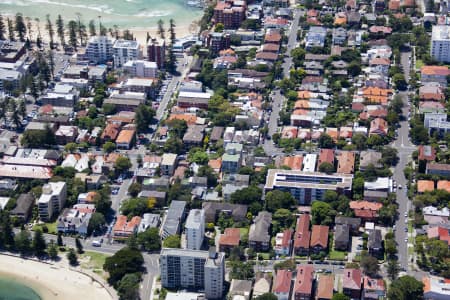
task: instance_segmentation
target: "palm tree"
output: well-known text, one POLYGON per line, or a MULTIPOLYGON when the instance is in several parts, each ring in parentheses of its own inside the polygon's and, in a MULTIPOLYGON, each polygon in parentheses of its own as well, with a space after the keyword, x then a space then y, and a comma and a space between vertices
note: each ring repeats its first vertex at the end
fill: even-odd
POLYGON ((21 127, 21 119, 19 110, 17 108, 17 102, 13 100, 13 101, 10 102, 10 112, 12 112, 11 119, 12 122, 15 126, 17 128, 21 127))

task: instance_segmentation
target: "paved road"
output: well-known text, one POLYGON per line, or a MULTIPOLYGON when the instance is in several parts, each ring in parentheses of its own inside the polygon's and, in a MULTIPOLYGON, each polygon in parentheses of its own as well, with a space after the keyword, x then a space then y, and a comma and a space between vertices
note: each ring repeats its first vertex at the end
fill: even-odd
MULTIPOLYGON (((398 150, 400 160, 395 168, 393 176, 394 180, 396 180, 398 186, 401 185, 403 189, 397 189, 398 215, 399 217, 396 223, 396 228, 395 237, 398 249, 398 261, 401 267, 408 271, 410 266, 408 252, 408 243, 404 241, 408 237, 408 233, 404 229, 408 227, 407 220, 408 218, 404 216, 410 209, 410 202, 407 196, 407 191, 406 187, 407 183, 403 170, 411 159, 412 152, 417 148, 410 142, 408 134, 409 132, 409 125, 407 119, 400 122, 400 126, 397 139, 394 141, 392 146, 398 150)), ((401 53, 401 64, 402 64, 406 80, 409 80, 410 67, 409 58, 410 52, 401 53)), ((407 92, 399 92, 404 102, 403 115, 407 118, 409 109, 407 92)))
MULTIPOLYGON (((290 74, 289 73, 292 66, 292 59, 290 53, 292 49, 294 49, 297 43, 297 35, 299 23, 299 16, 304 12, 296 10, 290 30, 288 34, 288 41, 287 45, 286 56, 282 65, 283 73, 283 77, 289 78, 290 74)), ((268 130, 268 134, 270 137, 277 132, 279 115, 284 101, 284 97, 278 88, 273 91, 271 95, 272 103, 272 111, 269 119, 268 130)), ((263 145, 266 154, 270 156, 275 155, 280 155, 284 152, 281 151, 283 150, 276 147, 271 139, 270 140, 266 139, 263 145)))

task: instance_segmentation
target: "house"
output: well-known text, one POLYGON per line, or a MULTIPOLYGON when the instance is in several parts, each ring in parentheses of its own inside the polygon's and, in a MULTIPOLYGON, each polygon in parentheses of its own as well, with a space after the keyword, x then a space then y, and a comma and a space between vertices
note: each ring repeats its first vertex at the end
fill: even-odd
POLYGON ((332 41, 333 45, 343 45, 345 42, 347 38, 347 30, 341 27, 337 27, 339 28, 334 28, 332 34, 332 41))
POLYGON ((353 269, 347 268, 343 270, 342 280, 342 284, 343 292, 344 294, 352 299, 360 299, 361 297, 362 274, 362 271, 359 269, 353 269))
POLYGON ((194 108, 206 109, 208 108, 208 104, 212 94, 200 92, 180 92, 177 99, 177 105, 182 108, 194 108))
POLYGON ((292 155, 294 156, 290 156, 284 157, 281 163, 281 166, 286 166, 290 168, 292 170, 300 170, 302 169, 303 157, 302 155, 292 155))
POLYGON ((177 154, 169 153, 165 153, 162 155, 162 159, 160 167, 161 173, 162 175, 171 176, 172 176, 175 170, 176 165, 177 161, 177 154))
POLYGON ((239 246, 240 240, 240 229, 238 228, 226 228, 224 232, 225 233, 220 236, 219 243, 219 250, 222 252, 228 252, 230 251, 234 248, 239 246))
POLYGON ((350 230, 350 226, 346 224, 342 225, 343 224, 337 224, 335 228, 334 239, 334 246, 335 250, 339 250, 346 251, 348 248, 349 244, 350 230))
POLYGON ((150 228, 158 228, 160 224, 160 221, 161 219, 159 214, 145 213, 143 216, 138 229, 138 232, 143 232, 150 228))
POLYGON ((222 138, 224 131, 224 127, 218 126, 214 126, 211 132, 209 141, 213 143, 217 142, 218 141, 222 138))
POLYGON ((310 244, 310 248, 313 252, 318 253, 324 251, 326 251, 328 247, 328 238, 329 228, 328 226, 318 225, 313 225, 312 228, 311 239, 310 244))
POLYGON ((357 233, 361 224, 361 219, 359 218, 346 217, 340 216, 336 216, 335 219, 335 224, 338 225, 347 225, 349 226, 351 231, 355 233, 357 233))
POLYGON ((334 166, 335 159, 334 154, 334 150, 332 149, 321 149, 320 151, 318 163, 317 165, 318 169, 319 170, 322 163, 328 163, 334 166))
POLYGON ((141 217, 137 216, 133 217, 130 221, 127 220, 127 216, 121 215, 119 215, 114 226, 112 231, 113 239, 116 240, 122 241, 137 233, 139 226, 141 222, 141 217))
POLYGON ((273 294, 277 297, 278 300, 289 300, 290 298, 291 289, 292 281, 292 272, 287 270, 281 269, 279 270, 278 270, 276 274, 275 279, 272 290, 273 294))
POLYGON ((308 255, 309 253, 309 244, 310 240, 311 232, 309 228, 310 222, 310 215, 308 214, 303 214, 301 215, 300 215, 297 221, 296 227, 296 231, 294 237, 294 253, 297 255, 308 255))
POLYGON ((237 204, 226 203, 208 202, 203 202, 202 207, 205 212, 205 222, 215 222, 218 217, 220 213, 224 213, 229 216, 231 216, 234 221, 237 222, 243 221, 247 215, 247 205, 237 204))
POLYGON ((379 118, 374 118, 376 119, 372 120, 370 124, 369 135, 373 135, 375 134, 383 136, 386 136, 388 132, 388 125, 386 120, 379 118))
POLYGON ((241 159, 242 161, 241 153, 242 155, 243 146, 242 144, 234 143, 228 143, 225 147, 225 152, 222 157, 222 171, 224 172, 233 173, 237 173, 242 163, 241 159))
POLYGON ((172 235, 176 235, 180 233, 181 225, 183 221, 185 216, 185 212, 186 202, 184 201, 173 200, 170 204, 169 208, 161 226, 160 234, 162 239, 164 239, 172 235))
POLYGON ((185 147, 202 146, 203 142, 204 134, 204 130, 205 126, 201 125, 189 125, 183 137, 183 142, 185 145, 185 147))
POLYGON ((311 265, 298 265, 297 270, 297 275, 294 283, 293 296, 294 294, 293 300, 312 300, 313 290, 312 291, 314 280, 314 267, 311 265))
POLYGON ((431 82, 436 82, 440 83, 443 87, 447 86, 447 76, 450 75, 450 69, 446 66, 423 66, 421 69, 421 81, 422 83, 431 82))
POLYGON ((116 145, 118 149, 122 149, 129 150, 132 146, 134 142, 136 133, 136 130, 133 128, 122 129, 116 139, 116 145))
POLYGON ((354 212, 355 216, 365 220, 368 221, 372 221, 377 219, 379 210, 383 207, 382 203, 377 203, 366 201, 350 201, 350 207, 354 212))
POLYGON ((418 149, 419 153, 418 158, 419 160, 428 161, 434 161, 436 158, 436 150, 433 146, 427 145, 419 145, 418 149))
POLYGON ((55 135, 56 141, 58 145, 63 145, 74 142, 76 138, 78 135, 78 127, 74 126, 60 126, 55 133, 55 135))
POLYGON ((429 161, 426 165, 426 174, 433 175, 437 175, 445 177, 450 177, 450 164, 445 164, 430 162, 429 161))
POLYGON ((371 202, 380 202, 384 199, 387 199, 388 197, 388 193, 387 191, 373 190, 364 190, 364 200, 371 202))
POLYGON ((316 296, 315 300, 331 300, 333 296, 334 288, 334 275, 329 275, 321 274, 318 280, 316 296))
POLYGON ((22 221, 26 222, 30 216, 33 207, 35 202, 35 200, 32 194, 30 193, 26 193, 28 194, 20 194, 20 195, 17 199, 15 207, 10 211, 10 215, 17 218, 22 221))
POLYGON ((277 255, 282 256, 286 256, 290 255, 292 244, 292 240, 293 232, 291 229, 287 229, 282 232, 278 233, 277 234, 275 238, 275 245, 274 250, 277 255))
POLYGON ((101 138, 103 142, 110 141, 115 141, 116 139, 119 134, 120 128, 120 124, 108 123, 103 131, 101 135, 101 138))
POLYGON ((68 234, 78 234, 82 236, 87 236, 88 232, 88 227, 90 219, 92 215, 95 211, 95 204, 75 204, 72 209, 68 208, 64 209, 63 213, 58 217, 57 224, 57 231, 61 233, 68 234))
POLYGON ((377 229, 370 231, 367 245, 370 255, 371 255, 375 257, 383 257, 383 242, 382 237, 381 230, 377 229))
POLYGON ((261 211, 255 218, 252 225, 250 226, 249 233, 249 247, 254 249, 256 251, 267 251, 270 247, 270 234, 269 230, 271 225, 272 219, 272 214, 265 211, 261 211))
POLYGON ((338 161, 337 173, 351 174, 354 172, 355 158, 355 153, 350 151, 341 151, 337 157, 338 161))
POLYGON ((369 165, 371 165, 375 167, 376 168, 382 168, 383 166, 381 162, 382 155, 381 152, 373 151, 361 151, 360 156, 360 171, 364 172, 369 165))
POLYGON ((385 299, 386 293, 385 285, 384 284, 384 280, 381 278, 372 278, 368 276, 364 276, 363 287, 363 294, 362 299, 365 300, 374 300, 385 299))
POLYGON ((305 47, 306 50, 310 50, 316 47, 320 47, 320 48, 324 47, 326 36, 327 31, 326 28, 322 27, 315 26, 311 26, 306 36, 306 40, 305 47))
POLYGON ((270 273, 263 273, 261 272, 256 274, 255 278, 255 282, 253 288, 253 293, 252 298, 254 299, 260 296, 270 292, 271 287, 272 283, 272 277, 270 273))
POLYGON ((423 292, 424 290, 424 299, 427 300, 444 300, 449 299, 450 295, 450 283, 448 279, 445 279, 428 276, 424 276, 426 277, 423 277, 422 281, 424 285, 423 292))
POLYGON ((444 227, 438 226, 434 227, 431 227, 427 229, 427 237, 430 239, 438 239, 445 242, 446 243, 450 246, 450 236, 449 229, 444 227))
POLYGON ((229 291, 228 297, 231 299, 236 299, 249 300, 251 296, 253 283, 249 280, 242 280, 232 279, 229 291), (236 297, 235 296, 241 296, 239 297, 234 298, 236 297))

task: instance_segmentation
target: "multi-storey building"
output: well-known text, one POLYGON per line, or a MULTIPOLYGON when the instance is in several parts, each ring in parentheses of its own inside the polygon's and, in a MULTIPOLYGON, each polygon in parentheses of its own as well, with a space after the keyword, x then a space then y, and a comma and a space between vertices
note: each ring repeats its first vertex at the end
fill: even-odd
POLYGON ((430 53, 432 58, 440 62, 450 62, 450 25, 437 25, 432 27, 432 31, 431 46, 430 53))
POLYGON ((60 181, 58 182, 50 182, 44 185, 42 189, 42 194, 38 201, 38 207, 40 219, 44 221, 48 221, 64 207, 66 201, 67 195, 67 187, 65 182, 60 181))
POLYGON ((186 221, 185 227, 186 239, 186 248, 193 250, 200 250, 201 246, 203 242, 205 231, 205 215, 203 209, 191 209, 186 221))
POLYGON ((140 58, 140 46, 137 41, 123 40, 116 40, 113 46, 113 50, 114 66, 117 67, 121 67, 127 62, 131 60, 136 60, 140 58))
POLYGON ((172 249, 164 248, 161 250, 159 262, 160 267, 161 281, 162 286, 168 288, 181 288, 195 290, 204 290, 206 299, 221 299, 223 292, 224 273, 225 267, 224 263, 226 255, 222 252, 217 253, 213 246, 210 251, 206 251, 185 249, 172 249))
POLYGON ((141 60, 129 60, 123 65, 124 69, 128 72, 130 76, 135 77, 156 78, 157 76, 158 67, 156 62, 147 61, 141 60))
POLYGON ((277 189, 290 192, 299 203, 300 204, 309 204, 315 200, 322 200, 326 191, 331 190, 338 192, 340 194, 349 194, 352 186, 353 175, 349 174, 327 174, 319 172, 307 172, 291 170, 272 169, 268 171, 266 179, 265 190, 266 192, 277 189))
POLYGON ((106 36, 92 36, 88 42, 86 49, 86 58, 91 62, 96 63, 103 63, 113 58, 113 41, 106 36))
POLYGON ((147 52, 148 60, 151 62, 156 62, 157 65, 159 69, 164 68, 165 60, 165 56, 166 48, 165 41, 161 39, 151 39, 148 44, 147 47, 147 52))
POLYGON ((224 25, 225 29, 235 29, 239 28, 242 22, 245 18, 246 10, 246 1, 238 0, 228 0, 224 1, 219 1, 214 9, 214 13, 213 18, 215 24, 220 23, 224 25))

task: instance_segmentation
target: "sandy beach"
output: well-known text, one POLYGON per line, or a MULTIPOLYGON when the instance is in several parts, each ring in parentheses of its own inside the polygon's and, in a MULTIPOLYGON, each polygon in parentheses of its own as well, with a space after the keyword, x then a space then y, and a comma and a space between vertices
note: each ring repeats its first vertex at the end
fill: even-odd
POLYGON ((58 299, 71 300, 87 299, 91 300, 108 300, 112 298, 106 290, 99 284, 87 276, 71 270, 59 264, 52 265, 5 255, 0 255, 0 273, 11 278, 14 278, 33 289, 40 295, 43 300, 54 300, 58 299))

